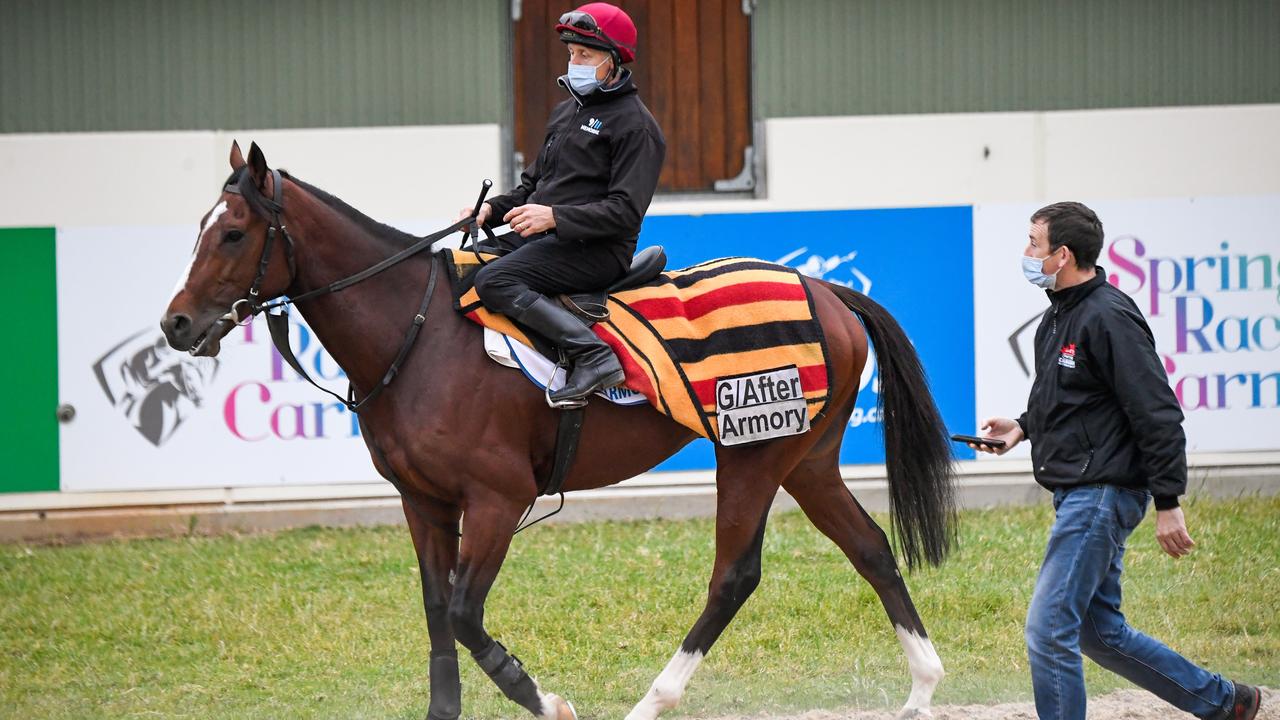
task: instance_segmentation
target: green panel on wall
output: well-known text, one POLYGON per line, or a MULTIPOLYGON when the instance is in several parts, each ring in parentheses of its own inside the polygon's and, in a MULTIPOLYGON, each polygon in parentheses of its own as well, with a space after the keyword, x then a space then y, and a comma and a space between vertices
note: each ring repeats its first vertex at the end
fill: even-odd
POLYGON ((55 232, 53 228, 0 229, 0 266, 5 267, 5 282, 0 284, 0 306, 9 309, 0 339, 0 378, 5 378, 6 408, 0 418, 0 492, 55 491, 59 489, 59 455, 56 410, 58 400, 55 259, 55 232))
POLYGON ((510 0, 389 0, 369 3, 344 0, 114 0, 5 0, 0 3, 0 69, 0 132, 34 132, 349 127, 501 122, 506 105, 502 88, 507 74, 506 35, 510 20, 510 0))
POLYGON ((1271 0, 823 0, 759 0, 755 12, 755 86, 760 117, 1054 110, 1280 102, 1280 2, 1271 0))

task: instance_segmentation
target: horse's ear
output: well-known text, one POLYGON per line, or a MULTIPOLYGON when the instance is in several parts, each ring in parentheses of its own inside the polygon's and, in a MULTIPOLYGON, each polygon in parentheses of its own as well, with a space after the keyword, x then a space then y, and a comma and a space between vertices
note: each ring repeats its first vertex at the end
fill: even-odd
POLYGON ((252 179, 257 187, 261 188, 265 187, 266 178, 269 171, 263 152, 254 141, 251 145, 248 159, 248 163, 252 179))
POLYGON ((230 153, 230 164, 233 171, 237 171, 244 166, 246 162, 237 141, 233 141, 230 153))

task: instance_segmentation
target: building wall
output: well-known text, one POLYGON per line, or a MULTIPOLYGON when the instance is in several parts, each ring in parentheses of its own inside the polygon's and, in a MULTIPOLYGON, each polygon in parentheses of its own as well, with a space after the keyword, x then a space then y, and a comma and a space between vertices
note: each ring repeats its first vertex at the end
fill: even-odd
POLYGON ((1048 0, 759 0, 755 12, 755 85, 758 117, 777 117, 1062 110, 1095 108, 1280 103, 1280 46, 1275 37, 1280 24, 1280 3, 1264 0, 1074 0, 1065 3, 1048 0))
POLYGON ((0 4, 0 26, 5 30, 0 52, 0 133, 387 126, 499 122, 507 111, 507 37, 502 31, 509 19, 509 0, 405 0, 365 3, 336 0, 282 0, 266 3, 243 0, 129 0, 118 2, 91 0, 8 0, 0 4))
MULTIPOLYGON (((1280 193, 1280 104, 1212 107, 1127 109, 1028 113, 984 113, 899 116, 782 118, 764 122, 766 195, 759 199, 657 199, 649 214, 666 214, 832 208, 897 207, 997 202, 1051 201, 1067 198, 1119 199, 1280 193)), ((391 222, 446 218, 473 201, 480 180, 491 177, 500 191, 511 183, 501 173, 501 131, 497 124, 419 127, 133 133, 0 134, 0 177, 6 178, 6 192, 0 194, 0 217, 4 226, 66 226, 194 223, 207 210, 228 170, 227 157, 232 138, 261 144, 270 162, 334 193, 376 218, 391 222)))
MULTIPOLYGON (((58 0, 15 0, 0 4, 0 24, 7 32, 0 49, 0 133, 379 126, 510 122, 510 0, 403 0, 375 3, 308 0, 198 2, 58 0)), ((755 116, 759 118, 1025 111, 1263 103, 1280 103, 1280 49, 1273 32, 1280 24, 1280 4, 1267 0, 1080 0, 1072 2, 1009 0, 757 0, 753 11, 755 116)))

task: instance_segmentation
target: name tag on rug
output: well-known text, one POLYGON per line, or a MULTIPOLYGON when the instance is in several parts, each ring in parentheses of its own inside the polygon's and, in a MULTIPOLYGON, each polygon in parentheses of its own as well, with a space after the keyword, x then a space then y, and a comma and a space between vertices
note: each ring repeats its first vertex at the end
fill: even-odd
POLYGON ((720 444, 727 446, 799 434, 808 431, 810 424, 807 403, 802 390, 798 368, 794 366, 758 373, 717 379, 715 393, 720 444))

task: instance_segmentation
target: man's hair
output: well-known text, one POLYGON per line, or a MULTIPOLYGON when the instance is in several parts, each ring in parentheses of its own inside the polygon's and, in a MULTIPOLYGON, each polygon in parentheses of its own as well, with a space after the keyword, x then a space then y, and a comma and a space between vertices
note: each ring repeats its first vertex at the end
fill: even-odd
POLYGON ((1072 253, 1080 270, 1088 270, 1094 268, 1102 247, 1104 235, 1102 223, 1091 209, 1078 202, 1059 202, 1044 207, 1033 213, 1030 219, 1033 224, 1042 221, 1046 222, 1051 252, 1065 245, 1072 253))

